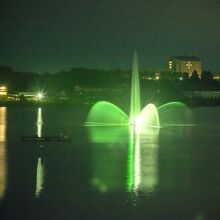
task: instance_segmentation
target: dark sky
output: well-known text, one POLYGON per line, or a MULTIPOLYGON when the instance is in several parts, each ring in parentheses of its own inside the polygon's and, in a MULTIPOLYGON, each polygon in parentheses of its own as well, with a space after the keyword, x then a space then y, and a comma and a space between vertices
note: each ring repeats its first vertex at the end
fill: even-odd
POLYGON ((0 65, 4 65, 12 67, 16 70, 20 70, 40 72, 54 72, 62 69, 67 70, 74 67, 86 67, 110 69, 120 68, 125 69, 130 69, 134 49, 137 49, 141 68, 153 69, 156 68, 164 68, 166 60, 169 55, 196 55, 202 59, 204 69, 220 72, 220 0, 118 0, 1 0, 0 7, 0 65))

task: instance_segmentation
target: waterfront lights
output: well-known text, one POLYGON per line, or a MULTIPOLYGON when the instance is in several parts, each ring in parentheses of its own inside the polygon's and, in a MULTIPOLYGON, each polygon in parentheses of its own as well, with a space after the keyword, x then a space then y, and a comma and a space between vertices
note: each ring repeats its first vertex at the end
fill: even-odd
POLYGON ((0 88, 0 96, 6 96, 7 94, 7 87, 5 85, 1 85, 0 88))
POLYGON ((44 94, 42 92, 38 92, 37 94, 37 98, 38 100, 42 100, 44 98, 44 94))

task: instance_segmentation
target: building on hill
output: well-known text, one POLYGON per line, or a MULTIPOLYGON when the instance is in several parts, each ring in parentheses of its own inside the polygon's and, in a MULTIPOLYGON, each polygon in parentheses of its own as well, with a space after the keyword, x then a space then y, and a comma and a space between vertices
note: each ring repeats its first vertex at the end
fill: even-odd
POLYGON ((197 71, 198 74, 201 79, 202 66, 202 62, 198 57, 192 56, 170 56, 168 62, 168 69, 173 72, 183 73, 185 72, 189 74, 189 77, 195 71, 197 71))

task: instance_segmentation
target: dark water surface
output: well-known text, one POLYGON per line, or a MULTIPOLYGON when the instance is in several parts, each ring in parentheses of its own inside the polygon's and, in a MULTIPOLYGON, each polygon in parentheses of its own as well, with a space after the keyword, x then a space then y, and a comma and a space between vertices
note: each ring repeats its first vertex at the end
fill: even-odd
POLYGON ((204 108, 196 108, 192 110, 196 126, 161 128, 157 136, 143 138, 138 142, 133 143, 133 154, 131 154, 132 144, 130 140, 119 143, 94 144, 90 142, 87 129, 84 124, 88 110, 74 107, 43 107, 39 109, 35 107, 26 107, 0 107, 0 219, 146 219, 182 219, 187 220, 220 219, 220 138, 220 108, 216 107, 204 108), (50 136, 59 135, 61 131, 71 132, 72 142, 54 142, 34 143, 22 141, 22 137, 34 135, 50 136))

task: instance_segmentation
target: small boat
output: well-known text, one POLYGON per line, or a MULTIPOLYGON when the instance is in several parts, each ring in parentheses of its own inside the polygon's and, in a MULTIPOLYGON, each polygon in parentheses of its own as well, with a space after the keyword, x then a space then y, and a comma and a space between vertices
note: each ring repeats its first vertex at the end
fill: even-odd
POLYGON ((24 141, 37 142, 41 142, 56 141, 58 142, 63 141, 72 141, 72 137, 71 137, 68 135, 61 135, 59 136, 41 136, 43 137, 35 136, 26 136, 22 137, 23 142, 24 141))

